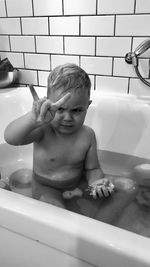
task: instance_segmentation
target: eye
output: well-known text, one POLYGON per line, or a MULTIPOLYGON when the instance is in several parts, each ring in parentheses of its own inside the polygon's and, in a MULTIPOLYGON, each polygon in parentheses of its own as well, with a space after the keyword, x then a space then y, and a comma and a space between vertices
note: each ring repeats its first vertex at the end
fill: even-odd
POLYGON ((64 112, 64 108, 60 107, 60 109, 59 107, 57 111, 60 113, 63 113, 64 112))
POLYGON ((84 110, 80 108, 76 108, 71 111, 75 114, 76 114, 80 113, 84 110))

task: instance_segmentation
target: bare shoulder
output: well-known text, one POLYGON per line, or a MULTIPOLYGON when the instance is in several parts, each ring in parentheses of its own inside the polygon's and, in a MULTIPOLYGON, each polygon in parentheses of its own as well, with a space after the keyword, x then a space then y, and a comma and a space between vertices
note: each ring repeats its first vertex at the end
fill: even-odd
POLYGON ((95 134, 94 130, 90 127, 86 125, 83 125, 83 130, 86 135, 92 140, 95 139, 95 134))

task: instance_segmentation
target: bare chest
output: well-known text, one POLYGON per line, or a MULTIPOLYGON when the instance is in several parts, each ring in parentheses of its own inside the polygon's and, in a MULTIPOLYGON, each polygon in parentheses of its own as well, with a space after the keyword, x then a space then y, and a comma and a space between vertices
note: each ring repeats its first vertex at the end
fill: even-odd
POLYGON ((50 139, 49 142, 45 139, 39 144, 35 146, 35 154, 36 160, 40 163, 48 165, 55 168, 60 166, 72 166, 80 164, 82 164, 85 158, 88 148, 88 144, 85 140, 81 138, 76 140, 60 140, 53 138, 55 139, 50 139))

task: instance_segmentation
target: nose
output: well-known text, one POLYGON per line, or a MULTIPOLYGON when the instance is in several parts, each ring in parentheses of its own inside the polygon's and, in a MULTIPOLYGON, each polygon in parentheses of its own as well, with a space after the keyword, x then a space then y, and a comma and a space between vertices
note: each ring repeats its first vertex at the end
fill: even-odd
POLYGON ((66 111, 65 113, 64 111, 64 121, 72 121, 72 117, 70 113, 71 112, 66 111))

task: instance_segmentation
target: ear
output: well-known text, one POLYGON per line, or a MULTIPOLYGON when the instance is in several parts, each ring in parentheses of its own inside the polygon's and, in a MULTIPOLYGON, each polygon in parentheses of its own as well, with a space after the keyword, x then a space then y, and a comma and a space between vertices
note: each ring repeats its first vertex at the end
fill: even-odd
POLYGON ((92 100, 89 100, 89 103, 88 105, 89 107, 92 102, 92 100))

